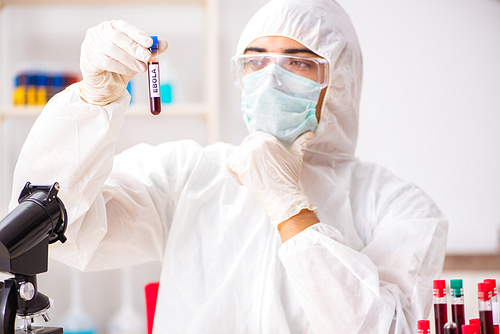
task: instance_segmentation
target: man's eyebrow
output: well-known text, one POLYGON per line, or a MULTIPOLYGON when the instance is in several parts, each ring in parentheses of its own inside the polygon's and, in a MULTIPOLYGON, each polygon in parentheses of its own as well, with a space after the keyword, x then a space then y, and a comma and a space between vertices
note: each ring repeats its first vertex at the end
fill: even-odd
MULTIPOLYGON (((293 48, 289 49, 285 49, 283 53, 286 54, 294 54, 307 53, 316 56, 316 54, 310 50, 306 48, 293 48)), ((267 49, 258 47, 249 47, 244 50, 244 55, 248 52, 267 53, 268 51, 267 49)))
POLYGON ((285 48, 284 53, 289 54, 308 53, 316 56, 316 54, 310 50, 306 48, 296 48, 292 49, 286 49, 285 48))
POLYGON ((244 50, 244 54, 250 51, 255 52, 265 53, 268 51, 264 48, 253 47, 249 47, 244 50))

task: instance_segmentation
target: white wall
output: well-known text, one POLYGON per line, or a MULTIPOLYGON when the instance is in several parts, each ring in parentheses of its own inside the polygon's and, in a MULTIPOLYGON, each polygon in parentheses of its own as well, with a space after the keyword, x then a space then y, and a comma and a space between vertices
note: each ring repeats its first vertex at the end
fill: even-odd
POLYGON ((490 0, 356 1, 341 1, 350 14, 358 32, 364 54, 365 76, 361 109, 360 134, 357 155, 363 159, 380 163, 404 179, 414 182, 430 194, 450 221, 448 251, 459 252, 496 250, 499 238, 500 218, 500 134, 498 127, 500 119, 500 0, 490 0))
MULTIPOLYGON (((448 250, 453 252, 492 251, 497 247, 500 224, 500 133, 497 129, 500 117, 500 0, 440 0, 400 1, 339 0, 350 15, 357 29, 364 56, 365 70, 357 154, 361 159, 380 163, 404 179, 414 182, 430 194, 450 221, 448 250)), ((78 49, 87 28, 105 19, 123 18, 148 31, 163 31, 170 42, 170 58, 182 80, 178 99, 190 100, 199 98, 201 89, 199 75, 201 68, 199 57, 203 55, 203 44, 196 36, 202 19, 182 20, 188 13, 170 16, 171 9, 162 7, 152 19, 138 10, 118 11, 100 7, 96 9, 81 9, 75 14, 52 8, 32 12, 24 10, 28 20, 39 29, 30 32, 26 24, 3 27, 9 33, 20 34, 30 41, 27 56, 51 59, 46 47, 55 48, 62 44, 48 38, 55 35, 57 41, 67 40, 61 62, 78 63, 78 49), (64 18, 64 30, 53 31, 60 17, 64 18)), ((246 132, 239 109, 239 92, 232 84, 229 62, 240 33, 249 17, 267 1, 220 0, 221 94, 221 139, 238 145, 246 132)), ((84 274, 89 294, 85 300, 88 309, 103 329, 106 320, 118 307, 116 296, 119 271, 84 274)), ((185 136, 192 137, 201 142, 203 137, 198 135, 202 125, 178 120, 173 124, 158 125, 152 134, 148 125, 138 125, 132 121, 126 124, 118 147, 119 151, 138 141, 160 142, 185 136)), ((55 323, 69 303, 66 290, 69 271, 62 265, 51 261, 51 272, 40 276, 40 289, 56 300, 56 309, 51 313, 55 323)), ((19 121, 10 126, 9 138, 14 138, 13 143, 1 143, 10 148, 9 157, 13 162, 31 121, 19 121)), ((150 264, 134 270, 134 278, 141 289, 144 282, 159 278, 159 264, 150 264)), ((137 290, 135 297, 138 307, 142 307, 142 290, 137 290)), ((150 16, 148 7, 140 7, 150 16)))

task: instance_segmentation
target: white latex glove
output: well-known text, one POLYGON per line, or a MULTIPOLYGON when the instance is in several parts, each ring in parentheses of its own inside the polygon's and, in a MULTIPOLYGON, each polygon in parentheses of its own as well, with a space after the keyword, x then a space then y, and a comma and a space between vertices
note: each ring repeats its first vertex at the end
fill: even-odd
MULTIPOLYGON (((80 67, 83 79, 80 85, 80 95, 83 100, 89 103, 99 105, 106 105, 117 99, 125 90, 128 83, 136 74, 147 70, 147 62, 151 57, 151 53, 148 48, 152 46, 153 40, 149 35, 128 23, 120 20, 104 22, 88 30, 84 41, 81 47, 80 67)), ((158 44, 158 54, 164 52, 168 46, 166 41, 159 38, 158 44)))
POLYGON ((299 178, 302 166, 303 157, 307 144, 315 135, 311 132, 306 132, 295 140, 288 151, 277 138, 267 133, 258 131, 247 136, 239 147, 227 158, 226 163, 229 172, 239 184, 245 186, 271 219, 271 223, 275 228, 282 222, 297 214, 303 209, 309 209, 317 214, 317 209, 299 187, 299 178))

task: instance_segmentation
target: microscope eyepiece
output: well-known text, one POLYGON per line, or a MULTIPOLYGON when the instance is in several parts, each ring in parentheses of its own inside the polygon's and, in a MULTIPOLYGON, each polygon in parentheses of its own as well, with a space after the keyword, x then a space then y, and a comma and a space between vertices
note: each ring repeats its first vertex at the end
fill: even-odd
POLYGON ((67 212, 62 202, 57 195, 59 188, 59 184, 55 183, 51 186, 37 186, 27 182, 19 197, 19 205, 6 216, 0 223, 0 271, 5 271, 17 274, 35 274, 47 271, 46 265, 47 261, 45 254, 48 254, 48 247, 44 245, 58 241, 66 242, 64 234, 67 226, 67 212), (42 248, 47 250, 39 254, 42 248))

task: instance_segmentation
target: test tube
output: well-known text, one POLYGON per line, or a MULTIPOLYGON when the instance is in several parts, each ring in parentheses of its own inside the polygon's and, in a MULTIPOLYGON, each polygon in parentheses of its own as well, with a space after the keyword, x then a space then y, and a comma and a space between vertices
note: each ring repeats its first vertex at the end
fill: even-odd
POLYGON ((447 315, 446 289, 445 284, 445 280, 433 280, 433 294, 434 298, 433 298, 435 321, 435 330, 436 334, 444 334, 444 325, 448 322, 447 315))
POLYGON ((26 96, 26 100, 28 105, 36 105, 36 76, 34 72, 27 74, 28 76, 28 83, 26 96))
POLYGON ((490 283, 478 283, 478 292, 479 312, 480 318, 481 334, 494 334, 492 309, 491 300, 492 294, 490 288, 490 283))
POLYGON ((151 59, 148 62, 148 72, 149 90, 150 106, 150 110, 153 115, 158 115, 161 111, 160 83, 159 65, 158 56, 158 36, 150 36, 153 40, 153 45, 148 49, 151 51, 152 55, 151 59))
POLYGON ((462 334, 462 327, 465 323, 464 304, 463 285, 463 281, 460 279, 451 279, 450 282, 450 287, 452 299, 451 304, 452 316, 452 320, 457 326, 458 334, 462 334))
POLYGON ((48 77, 46 73, 42 72, 41 72, 37 74, 36 74, 35 78, 36 86, 35 99, 35 103, 38 105, 44 105, 47 103, 48 99, 48 77))
POLYGON ((24 105, 28 102, 26 102, 27 98, 27 88, 29 83, 28 78, 28 77, 25 73, 21 73, 16 77, 15 84, 16 87, 13 94, 13 103, 16 105, 24 105))
POLYGON ((495 334, 499 333, 500 316, 499 318, 499 306, 497 294, 496 281, 495 279, 485 279, 484 282, 490 284, 490 287, 492 291, 492 310, 493 318, 494 330, 495 334))

